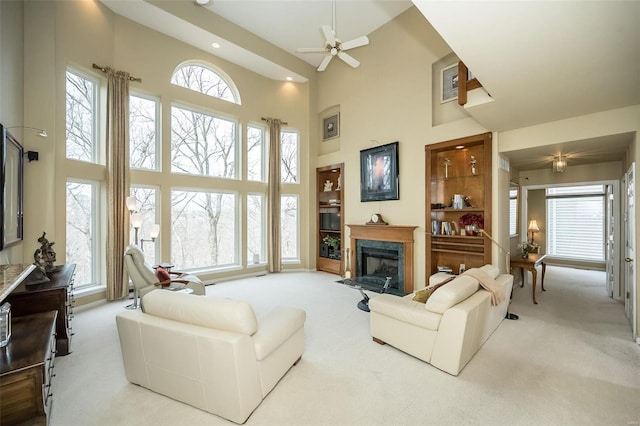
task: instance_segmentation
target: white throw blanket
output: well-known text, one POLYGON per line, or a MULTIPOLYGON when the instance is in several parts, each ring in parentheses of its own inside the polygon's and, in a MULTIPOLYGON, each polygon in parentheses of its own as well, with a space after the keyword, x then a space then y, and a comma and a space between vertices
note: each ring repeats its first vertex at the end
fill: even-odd
POLYGON ((468 275, 478 280, 481 286, 491 294, 492 305, 496 306, 500 304, 504 299, 504 288, 497 283, 497 281, 484 271, 478 268, 471 268, 463 273, 463 275, 468 275))

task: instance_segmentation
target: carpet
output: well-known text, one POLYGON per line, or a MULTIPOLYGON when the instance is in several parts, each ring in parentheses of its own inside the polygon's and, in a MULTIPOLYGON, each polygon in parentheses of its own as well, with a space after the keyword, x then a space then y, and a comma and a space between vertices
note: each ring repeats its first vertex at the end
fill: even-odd
MULTIPOLYGON (((305 326, 306 346, 301 362, 287 373, 249 418, 245 425, 294 425, 298 426, 363 425, 626 425, 640 421, 640 348, 631 339, 631 332, 622 304, 605 296, 604 273, 548 266, 545 280, 546 291, 537 293, 538 305, 531 303, 531 284, 514 288, 511 312, 519 314, 520 320, 503 322, 456 378, 387 345, 382 346, 372 342, 369 332, 369 314, 357 309, 356 304, 361 298, 359 292, 335 282, 337 276, 322 272, 271 274, 261 277, 243 279, 207 286, 207 296, 227 297, 245 300, 253 305, 259 322, 276 305, 298 306, 308 312, 305 326)), ((153 425, 164 426, 231 425, 226 420, 131 384, 125 379, 114 317, 130 302, 121 300, 77 312, 72 324, 75 334, 69 356, 56 358, 53 385, 54 403, 50 426, 96 425, 153 425)))

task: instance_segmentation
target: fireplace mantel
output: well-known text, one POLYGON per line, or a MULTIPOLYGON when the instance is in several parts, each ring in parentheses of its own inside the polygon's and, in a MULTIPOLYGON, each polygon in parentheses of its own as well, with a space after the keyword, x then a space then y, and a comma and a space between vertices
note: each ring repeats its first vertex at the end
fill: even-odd
MULTIPOLYGON (((405 255, 404 268, 404 290, 407 294, 413 292, 414 284, 414 239, 413 234, 417 226, 374 225, 347 225, 350 229, 351 251, 357 246, 357 240, 361 240, 384 241, 402 243, 404 246, 405 255)), ((351 270, 355 272, 357 259, 352 254, 351 259, 351 270)))

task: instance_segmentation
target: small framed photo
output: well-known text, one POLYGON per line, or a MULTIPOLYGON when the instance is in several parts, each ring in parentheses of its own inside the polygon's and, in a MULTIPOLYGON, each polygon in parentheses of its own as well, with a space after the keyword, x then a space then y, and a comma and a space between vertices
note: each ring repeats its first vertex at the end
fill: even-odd
POLYGON ((339 136, 339 113, 326 118, 323 121, 323 140, 331 139, 339 136))
POLYGON ((458 95, 458 64, 456 63, 442 69, 441 74, 441 103, 448 102, 457 99, 458 95))

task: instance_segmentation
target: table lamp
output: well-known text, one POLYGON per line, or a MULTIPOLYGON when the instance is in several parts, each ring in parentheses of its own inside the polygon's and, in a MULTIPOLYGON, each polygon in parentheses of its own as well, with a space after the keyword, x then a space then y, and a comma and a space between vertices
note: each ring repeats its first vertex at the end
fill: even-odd
POLYGON ((531 233, 531 239, 530 243, 533 244, 534 244, 534 234, 535 232, 539 232, 540 230, 535 219, 531 219, 528 226, 528 231, 532 232, 531 233))

